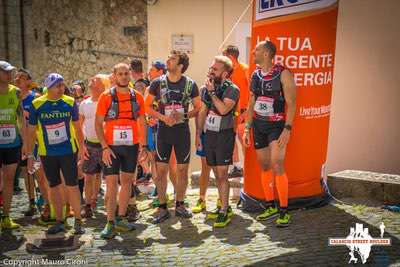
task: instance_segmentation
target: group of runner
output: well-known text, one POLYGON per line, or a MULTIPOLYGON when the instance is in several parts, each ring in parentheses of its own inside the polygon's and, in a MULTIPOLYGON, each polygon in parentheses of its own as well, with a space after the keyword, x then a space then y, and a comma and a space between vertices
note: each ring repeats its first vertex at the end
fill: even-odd
POLYGON ((264 220, 278 217, 275 224, 282 227, 289 225, 290 217, 287 211, 288 201, 288 182, 283 165, 287 145, 295 112, 296 92, 292 74, 284 66, 273 64, 276 48, 271 41, 261 41, 254 50, 254 60, 258 67, 248 81, 248 67, 238 61, 239 51, 236 46, 228 46, 221 55, 215 56, 210 66, 203 86, 199 89, 195 81, 184 74, 190 65, 187 53, 171 51, 165 63, 159 60, 153 61, 147 75, 149 80, 145 78, 140 60, 116 64, 111 75, 97 74, 89 79, 90 97, 85 97, 85 85, 80 81, 74 82, 72 88, 67 88, 63 76, 57 73, 48 74, 43 84, 45 88, 40 95, 32 86, 32 78, 28 70, 20 69, 16 71, 14 84, 11 75, 15 68, 6 61, 0 61, 0 175, 3 203, 1 221, 1 229, 15 229, 21 227, 9 217, 13 189, 13 180, 17 166, 27 166, 26 186, 30 201, 27 215, 35 215, 34 172, 44 203, 39 222, 50 226, 46 232, 52 235, 66 230, 66 217, 74 216, 74 234, 85 233, 81 217, 92 218, 103 175, 106 186, 105 202, 107 222, 100 234, 103 239, 112 239, 117 232, 135 230, 134 222, 140 217, 135 198, 138 193, 135 189, 137 164, 141 166, 144 179, 152 179, 156 187, 158 211, 153 220, 155 224, 161 223, 171 216, 167 206, 168 173, 174 187, 175 217, 190 218, 195 213, 206 211, 206 193, 211 169, 215 176, 219 196, 216 209, 206 215, 208 219, 215 219, 214 227, 224 227, 231 221, 233 211, 229 204, 229 177, 234 173, 241 173, 241 167, 238 163, 237 135, 243 147, 249 147, 253 141, 262 170, 262 180, 267 199, 276 199, 256 220, 264 220), (191 146, 191 135, 189 125, 191 119, 195 119, 196 129, 195 143, 198 155, 202 158, 199 199, 190 212, 185 197, 187 188, 191 146), (233 170, 230 174, 227 169, 233 164, 233 170))

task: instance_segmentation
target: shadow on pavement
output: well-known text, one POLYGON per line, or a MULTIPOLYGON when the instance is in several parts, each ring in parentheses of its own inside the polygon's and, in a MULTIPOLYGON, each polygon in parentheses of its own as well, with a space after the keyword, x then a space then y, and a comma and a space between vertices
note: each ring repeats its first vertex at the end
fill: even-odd
POLYGON ((0 237, 0 260, 8 259, 9 257, 4 254, 8 252, 9 251, 18 250, 23 244, 26 240, 22 233, 23 232, 17 231, 5 230, 1 230, 0 237))

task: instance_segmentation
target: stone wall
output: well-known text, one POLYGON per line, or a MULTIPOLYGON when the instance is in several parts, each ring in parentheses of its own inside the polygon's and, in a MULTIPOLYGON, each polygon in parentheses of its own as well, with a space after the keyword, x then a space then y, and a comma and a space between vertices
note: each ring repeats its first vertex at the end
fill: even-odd
POLYGON ((22 65, 21 44, 20 10, 19 0, 0 0, 0 59, 4 60, 8 60, 16 65, 22 65))
MULTIPOLYGON (((145 1, 105 0, 98 1, 94 0, 24 0, 25 35, 26 41, 26 67, 31 70, 35 80, 41 83, 49 72, 58 72, 63 75, 68 83, 76 79, 86 80, 97 73, 110 73, 113 65, 119 62, 126 62, 131 58, 137 57, 143 59, 145 66, 147 65, 147 7, 145 1), (125 35, 123 29, 128 26, 132 28, 131 35, 125 35)), ((14 64, 20 64, 21 61, 10 55, 10 61, 14 64)), ((20 3, 16 0, 0 0, 2 1, 20 3)))

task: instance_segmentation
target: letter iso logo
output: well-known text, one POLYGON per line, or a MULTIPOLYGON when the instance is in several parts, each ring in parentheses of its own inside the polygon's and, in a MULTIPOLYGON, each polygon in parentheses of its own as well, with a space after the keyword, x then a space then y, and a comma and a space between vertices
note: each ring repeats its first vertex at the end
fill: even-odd
POLYGON ((361 259, 361 263, 365 264, 370 254, 372 246, 391 246, 391 238, 383 238, 385 226, 383 222, 380 225, 380 230, 381 238, 373 238, 369 233, 369 229, 363 227, 363 224, 356 223, 356 227, 351 227, 349 235, 345 238, 329 238, 329 246, 342 246, 344 245, 348 247, 350 251, 349 254, 350 258, 348 263, 357 263, 359 259, 358 260, 357 254, 361 259))

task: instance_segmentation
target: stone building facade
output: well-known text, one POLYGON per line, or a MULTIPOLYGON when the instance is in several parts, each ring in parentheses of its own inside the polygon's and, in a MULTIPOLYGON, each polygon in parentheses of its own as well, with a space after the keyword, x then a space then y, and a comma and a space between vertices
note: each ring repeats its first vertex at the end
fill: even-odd
POLYGON ((49 72, 58 72, 64 76, 68 84, 77 78, 85 81, 96 73, 110 73, 113 65, 119 62, 128 62, 130 58, 138 58, 143 60, 144 66, 147 66, 147 5, 145 0, 126 1, 122 0, 56 0, 0 0, 0 13, 2 17, 0 21, 0 58, 5 59, 19 67, 25 65, 32 73, 36 81, 41 83, 49 72))

